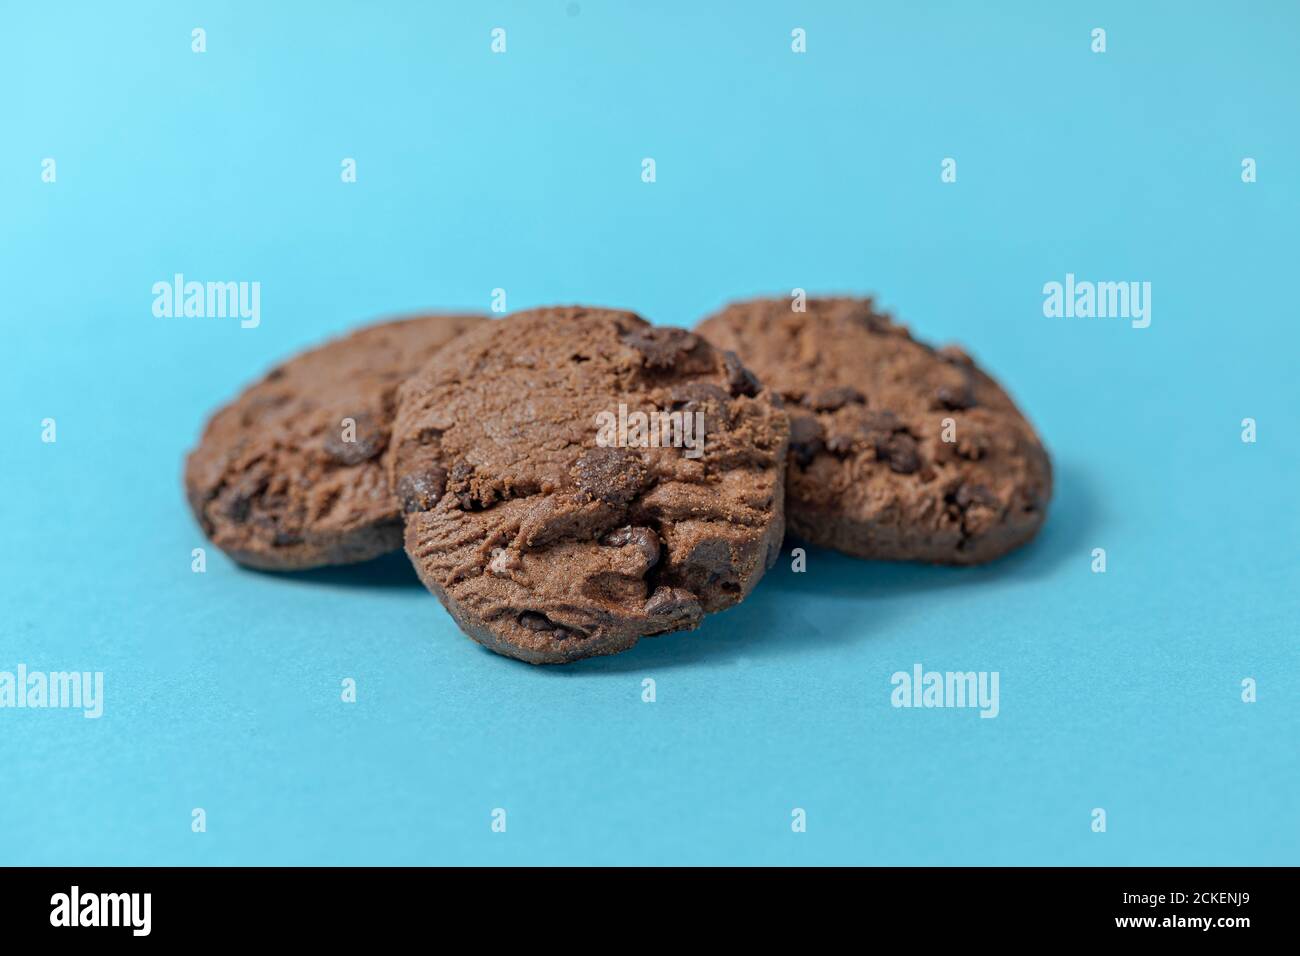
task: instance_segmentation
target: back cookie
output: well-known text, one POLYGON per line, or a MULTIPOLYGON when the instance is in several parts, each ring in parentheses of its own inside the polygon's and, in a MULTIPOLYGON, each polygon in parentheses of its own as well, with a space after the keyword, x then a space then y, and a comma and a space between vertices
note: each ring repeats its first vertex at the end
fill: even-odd
POLYGON ((381 460, 388 443, 398 386, 442 347, 484 320, 474 316, 434 315, 376 324, 304 353, 275 368, 210 419, 200 441, 186 461, 184 479, 188 501, 205 534, 236 561, 254 568, 292 570, 367 560, 401 547, 402 521, 381 460))
POLYGON ((1044 520, 1052 484, 1049 458, 1035 432, 1005 392, 956 346, 936 350, 912 339, 906 328, 876 312, 870 299, 808 299, 806 312, 794 312, 787 298, 736 303, 700 323, 697 330, 720 348, 734 350, 763 383, 784 397, 791 427, 786 518, 792 533, 805 540, 864 558, 971 564, 992 560, 1032 538, 1044 520))

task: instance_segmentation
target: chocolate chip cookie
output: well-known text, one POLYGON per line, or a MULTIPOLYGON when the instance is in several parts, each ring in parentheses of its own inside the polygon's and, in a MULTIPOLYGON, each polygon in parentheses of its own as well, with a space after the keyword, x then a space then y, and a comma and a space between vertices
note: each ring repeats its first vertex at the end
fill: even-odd
POLYGON ((829 298, 807 300, 806 311, 793 311, 791 299, 756 300, 734 304, 701 322, 696 330, 720 348, 734 350, 761 381, 784 397, 791 427, 786 505, 790 532, 805 540, 864 558, 971 564, 992 560, 1032 538, 1044 520, 1052 486, 1050 461, 1037 435, 1006 393, 957 346, 934 349, 913 339, 907 329, 878 312, 870 299, 829 298))
POLYGON ((300 355, 275 368, 212 417, 185 467, 184 481, 189 504, 208 538, 238 562, 264 570, 293 570, 365 560, 402 547, 402 520, 382 463, 400 383, 444 345, 484 320, 473 316, 433 315, 376 324, 300 355))
POLYGON ((773 395, 764 391, 738 361, 686 330, 654 327, 629 312, 567 306, 520 313, 474 330, 437 355, 402 387, 389 458, 391 480, 405 510, 405 547, 422 579, 468 635, 495 652, 535 663, 559 663, 626 650, 644 636, 696 628, 704 614, 732 606, 747 594, 780 553, 788 424, 773 395))

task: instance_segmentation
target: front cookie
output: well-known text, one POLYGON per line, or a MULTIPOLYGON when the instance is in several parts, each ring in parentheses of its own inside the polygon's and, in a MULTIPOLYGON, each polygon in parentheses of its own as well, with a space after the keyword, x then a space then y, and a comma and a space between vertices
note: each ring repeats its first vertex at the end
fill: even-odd
POLYGON ((700 323, 697 330, 720 348, 733 349, 764 383, 784 397, 791 427, 786 514, 791 532, 805 540, 864 558, 972 564, 993 559, 1033 538, 1044 519, 1052 484, 1049 458, 1035 432, 1005 392, 956 346, 936 350, 912 339, 907 329, 875 311, 871 299, 808 299, 805 312, 794 312, 790 299, 757 300, 734 304, 700 323))
POLYGON ((206 535, 237 562, 269 570, 293 570, 365 560, 401 548, 401 517, 382 465, 399 384, 447 343, 483 320, 472 316, 432 315, 374 325, 304 353, 280 365, 213 416, 186 462, 184 479, 188 501, 206 535))
POLYGON ((535 663, 557 663, 626 650, 643 636, 695 628, 704 615, 741 601, 777 557, 783 532, 783 487, 788 430, 784 414, 737 361, 685 330, 653 327, 632 313, 573 307, 523 312, 480 328, 444 350, 403 387, 389 457, 390 477, 406 512, 405 546, 421 578, 471 637, 498 653, 535 663))

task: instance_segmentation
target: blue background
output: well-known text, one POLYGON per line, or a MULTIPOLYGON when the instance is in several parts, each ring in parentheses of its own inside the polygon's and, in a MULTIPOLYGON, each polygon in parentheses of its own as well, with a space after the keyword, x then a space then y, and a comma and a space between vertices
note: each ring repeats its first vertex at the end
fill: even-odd
POLYGON ((515 3, 5 3, 0 41, 0 255, 4 348, 0 670, 104 670, 106 715, 0 709, 0 863, 486 863, 1275 864, 1300 862, 1300 710, 1296 244, 1300 209, 1300 13, 1294 3, 629 3, 534 0, 515 3), (1052 450, 1059 480, 1047 526, 1035 544, 993 566, 966 570, 859 562, 815 549, 801 575, 784 559, 743 606, 618 657, 541 670, 493 656, 463 637, 398 555, 364 567, 282 577, 241 570, 210 548, 207 574, 190 573, 190 550, 205 543, 182 502, 180 465, 209 411, 283 356, 372 317, 427 307, 487 310, 492 288, 506 288, 510 308, 573 301, 630 307, 661 323, 688 325, 729 299, 796 288, 874 292, 924 339, 963 342, 1018 398, 1052 450), (151 285, 179 271, 193 279, 261 282, 262 326, 246 331, 230 320, 153 318, 151 285), (1001 714, 891 708, 889 676, 913 666, 1001 672, 1001 714), (1084 279, 1151 281, 1153 323, 1043 317, 1041 287, 1069 271, 1084 279), (358 703, 339 703, 341 679, 358 680, 358 703), (489 52, 494 26, 507 28, 508 53, 489 52), (958 183, 940 183, 942 158, 958 160, 958 183), (791 28, 807 29, 808 53, 790 52, 791 28), (1108 550, 1108 572, 1090 573, 1092 548, 1108 550), (340 182, 342 158, 357 159, 358 183, 340 182), (1258 703, 1240 701, 1242 678, 1258 680, 1258 703), (1240 161, 1257 159, 1258 183, 1242 184, 1240 161), (1091 832, 1091 808, 1107 809, 1108 832, 1091 832), (641 158, 656 158, 658 182, 641 182, 641 158), (489 830, 494 807, 509 811, 506 834, 489 830), (1089 51, 1095 26, 1108 30, 1108 52, 1089 51), (57 419, 57 444, 39 440, 44 417, 57 419), (207 29, 207 53, 190 52, 194 26, 207 29), (42 158, 57 159, 57 183, 40 181, 42 158), (807 810, 807 833, 791 832, 791 808, 807 810), (1246 416, 1258 419, 1258 443, 1240 441, 1246 416), (193 807, 207 810, 208 832, 191 833, 193 807), (657 680, 657 703, 640 701, 644 677, 657 680))

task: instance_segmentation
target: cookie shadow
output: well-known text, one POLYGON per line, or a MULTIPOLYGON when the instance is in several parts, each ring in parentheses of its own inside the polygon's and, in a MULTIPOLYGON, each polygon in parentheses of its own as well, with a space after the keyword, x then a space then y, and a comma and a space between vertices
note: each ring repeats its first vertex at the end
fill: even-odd
POLYGON ((403 551, 397 551, 357 564, 333 566, 301 571, 273 571, 242 567, 243 572, 287 582, 339 588, 393 589, 424 588, 407 556, 403 551))
POLYGON ((963 567, 859 560, 836 552, 787 541, 779 561, 744 602, 728 611, 708 617, 698 631, 644 639, 624 655, 580 661, 565 668, 540 668, 544 672, 610 673, 617 674, 721 662, 744 664, 747 660, 781 657, 868 639, 885 623, 925 606, 915 595, 984 586, 1000 581, 1031 581, 1048 577, 1072 561, 1087 566, 1098 517, 1093 485, 1084 469, 1067 462, 1056 469, 1054 496, 1045 524, 1032 542, 991 564, 963 567), (791 547, 806 547, 807 570, 798 574, 791 569, 791 547))
MULTIPOLYGON (((755 660, 805 653, 816 648, 836 646, 862 637, 862 622, 867 616, 858 602, 836 601, 830 606, 821 606, 813 614, 793 592, 772 586, 766 577, 741 605, 707 617, 698 630, 644 638, 632 650, 615 656, 582 660, 567 667, 577 673, 640 673, 707 664, 743 666, 755 660)), ((873 612, 869 618, 878 623, 884 615, 873 612)), ((783 574, 775 568, 768 576, 783 574)), ((788 568, 788 553, 783 559, 788 568)), ((786 571, 790 577, 802 577, 786 571)))

